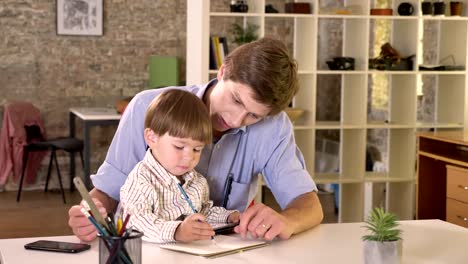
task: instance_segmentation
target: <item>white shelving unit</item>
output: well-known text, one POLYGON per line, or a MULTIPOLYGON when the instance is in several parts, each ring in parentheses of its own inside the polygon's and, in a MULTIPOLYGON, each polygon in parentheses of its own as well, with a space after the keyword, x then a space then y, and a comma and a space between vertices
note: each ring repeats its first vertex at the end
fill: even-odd
MULTIPOLYGON (((250 0, 248 13, 229 13, 229 1, 209 0, 188 0, 187 5, 187 84, 205 83, 215 76, 216 71, 209 69, 209 36, 215 34, 230 37, 229 25, 233 23, 253 23, 259 26, 258 35, 279 38, 285 42, 298 62, 301 89, 293 102, 294 107, 304 108, 307 112, 295 125, 296 140, 305 158, 308 170, 317 184, 337 183, 338 205, 338 222, 354 222, 363 220, 369 208, 379 205, 375 197, 377 189, 381 190, 386 210, 395 213, 401 219, 413 219, 414 215, 416 155, 416 132, 429 129, 444 130, 462 129, 468 124, 467 85, 466 69, 457 71, 420 71, 417 66, 422 63, 433 63, 451 55, 455 58, 458 65, 466 65, 468 53, 468 16, 468 0, 464 1, 465 9, 462 17, 438 16, 422 16, 420 12, 421 0, 389 0, 390 6, 395 11, 393 16, 369 16, 374 0, 344 0, 345 6, 358 6, 361 12, 350 15, 339 15, 321 14, 320 0, 300 1, 311 3, 313 14, 269 14, 264 12, 264 4, 272 4, 281 11, 286 1, 250 0), (373 30, 383 22, 389 25, 390 44, 404 56, 415 55, 413 70, 404 71, 387 71, 369 70, 369 59, 375 56, 370 52, 375 45, 373 30), (329 59, 335 56, 355 57, 355 71, 330 71, 320 57, 325 51, 320 49, 319 34, 328 34, 319 30, 328 23, 338 23, 341 28, 341 51, 336 54, 329 54, 329 59), (340 104, 339 118, 335 120, 318 120, 317 95, 323 87, 323 80, 330 77, 339 79, 340 92, 340 104), (339 162, 338 170, 324 173, 316 171, 317 141, 326 133, 338 134, 339 149, 337 155, 339 162), (386 152, 384 161, 387 169, 383 172, 370 172, 365 169, 366 158, 367 136, 371 132, 378 131, 385 135, 386 152), (386 119, 376 120, 369 117, 370 94, 373 90, 376 78, 386 79, 386 119), (433 90, 433 106, 423 120, 418 116, 418 107, 423 97, 421 88, 423 84, 433 90), (399 16, 396 10, 401 2, 410 2, 416 10, 412 16, 399 16)), ((447 15, 450 11, 449 1, 445 1, 447 6, 447 15)))

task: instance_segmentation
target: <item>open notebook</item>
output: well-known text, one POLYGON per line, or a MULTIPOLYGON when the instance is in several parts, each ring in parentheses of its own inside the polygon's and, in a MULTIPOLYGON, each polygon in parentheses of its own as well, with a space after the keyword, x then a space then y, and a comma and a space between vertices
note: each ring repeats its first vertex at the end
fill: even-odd
POLYGON ((215 241, 208 240, 204 240, 196 241, 188 243, 172 243, 160 245, 160 248, 191 254, 201 256, 213 258, 253 249, 261 247, 268 245, 266 241, 247 239, 243 239, 239 236, 233 236, 217 235, 215 237, 215 241))

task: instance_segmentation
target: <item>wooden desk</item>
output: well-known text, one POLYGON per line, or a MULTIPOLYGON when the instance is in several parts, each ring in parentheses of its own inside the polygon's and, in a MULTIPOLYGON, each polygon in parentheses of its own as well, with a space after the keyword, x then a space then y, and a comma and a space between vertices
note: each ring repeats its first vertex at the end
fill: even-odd
MULTIPOLYGON (((76 132, 75 129, 75 120, 77 116, 83 123, 83 131, 84 153, 83 152, 84 160, 84 181, 86 186, 90 189, 92 188, 90 178, 90 136, 89 132, 91 126, 97 126, 118 125, 121 115, 117 113, 116 109, 112 108, 69 108, 69 130, 70 137, 75 137, 76 132)), ((70 176, 72 180, 75 174, 75 168, 74 155, 70 155, 70 176)), ((70 181, 70 189, 72 190, 74 187, 72 181, 70 181)))
MULTIPOLYGON (((364 223, 346 223, 342 224, 324 224, 301 234, 294 236, 289 240, 283 241, 274 241, 271 245, 261 248, 214 259, 210 259, 161 249, 155 244, 143 242, 143 263, 187 263, 196 264, 205 263, 214 264, 218 263, 227 264, 252 263, 264 264, 303 263, 363 263, 363 244, 360 237, 366 232, 362 227, 364 223)), ((426 263, 467 263, 466 245, 468 245, 468 229, 463 228, 440 220, 424 220, 416 221, 400 221, 403 232, 403 263, 413 264, 426 263)), ((75 242, 79 242, 76 238, 71 236, 61 237, 8 239, 0 240, 0 250, 3 255, 4 260, 3 264, 31 263, 68 264, 98 263, 98 241, 93 241, 91 250, 77 254, 66 254, 26 250, 23 248, 24 244, 40 239, 48 239, 75 242)))
POLYGON ((446 220, 447 186, 447 165, 450 164, 460 167, 468 167, 468 131, 446 131, 442 132, 427 132, 419 134, 418 163, 417 206, 417 219, 437 219, 446 220))

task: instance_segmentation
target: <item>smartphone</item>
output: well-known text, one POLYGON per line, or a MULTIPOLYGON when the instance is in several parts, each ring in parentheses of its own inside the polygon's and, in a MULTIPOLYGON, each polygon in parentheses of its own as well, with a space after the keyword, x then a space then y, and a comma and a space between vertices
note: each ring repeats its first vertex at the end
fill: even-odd
POLYGON ((239 225, 238 221, 237 223, 224 224, 220 225, 216 225, 213 229, 214 230, 216 235, 225 234, 230 234, 234 233, 234 227, 238 225, 239 225))
POLYGON ((90 245, 86 244, 56 241, 43 240, 39 240, 25 245, 24 246, 25 249, 38 250, 58 252, 69 253, 76 253, 84 251, 90 249, 90 245))

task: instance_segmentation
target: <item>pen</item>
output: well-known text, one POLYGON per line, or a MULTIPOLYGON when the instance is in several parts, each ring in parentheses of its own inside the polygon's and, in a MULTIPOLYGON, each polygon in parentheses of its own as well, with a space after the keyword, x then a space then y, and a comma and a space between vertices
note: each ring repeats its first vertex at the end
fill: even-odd
POLYGON ((233 178, 232 175, 232 173, 229 173, 224 192, 223 207, 226 208, 228 201, 231 190, 233 178))
MULTIPOLYGON (((180 191, 184 197, 184 198, 187 202, 194 213, 198 213, 198 212, 193 205, 190 199, 182 187, 178 182, 177 185, 180 191)), ((214 236, 212 236, 211 239, 215 245, 217 245, 216 240, 215 241, 214 236)), ((200 222, 202 221, 200 220, 199 220, 200 222)))
POLYGON ((198 213, 198 212, 193 205, 190 199, 182 187, 178 182, 177 185, 180 191, 191 208, 194 213, 198 213))
POLYGON ((104 236, 108 236, 108 234, 96 221, 85 208, 81 208, 81 211, 89 220, 96 228, 100 234, 104 236))

